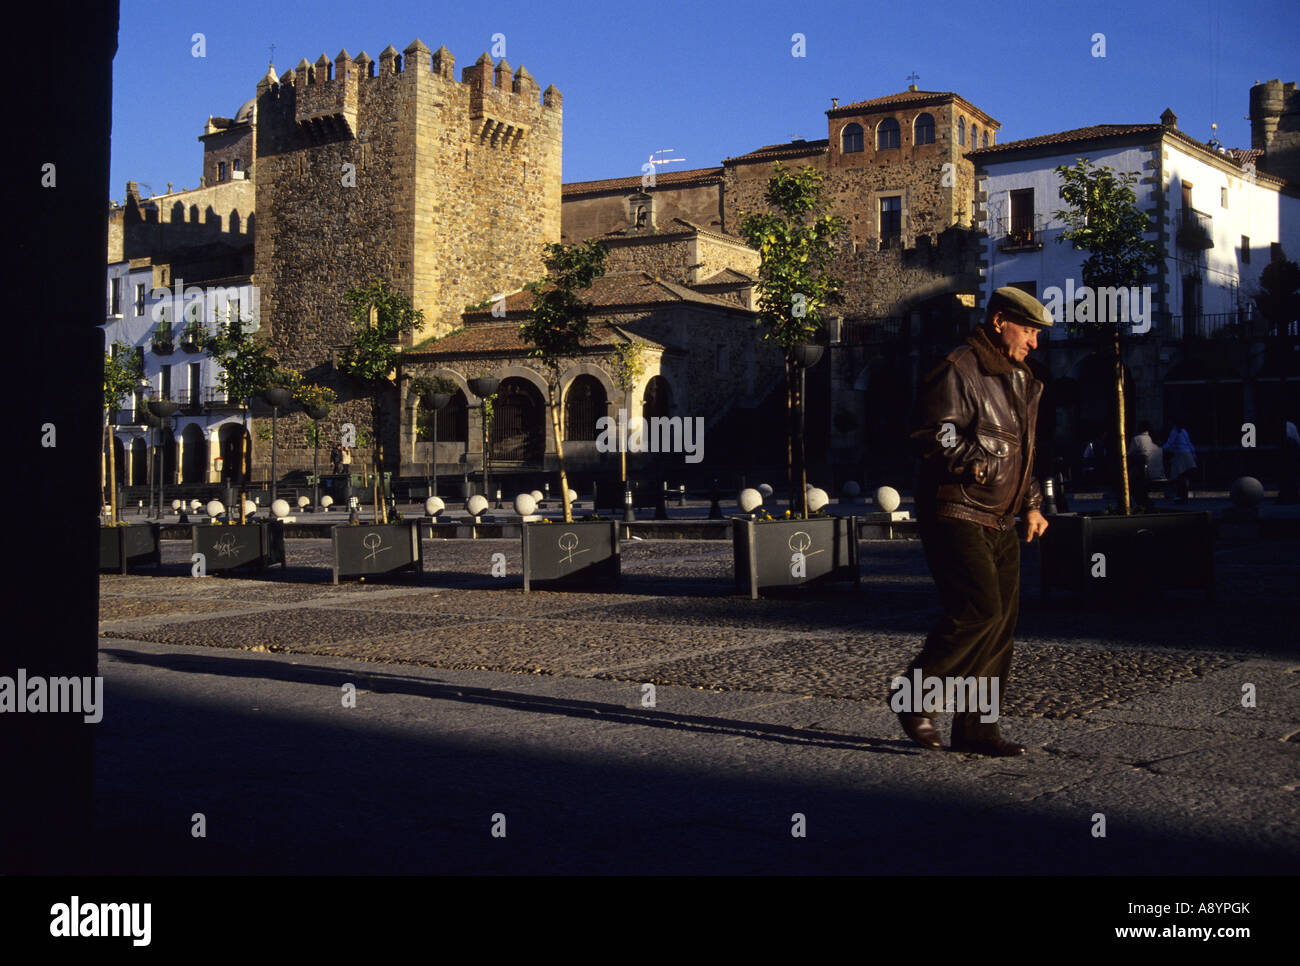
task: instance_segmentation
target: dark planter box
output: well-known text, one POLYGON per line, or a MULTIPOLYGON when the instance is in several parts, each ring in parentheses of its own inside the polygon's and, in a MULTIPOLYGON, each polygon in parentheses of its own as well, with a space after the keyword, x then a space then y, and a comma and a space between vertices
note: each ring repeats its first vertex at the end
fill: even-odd
POLYGON ((1173 589, 1199 589, 1214 593, 1213 554, 1214 534, 1212 516, 1209 512, 1171 512, 1127 515, 1049 515, 1049 528, 1040 538, 1042 596, 1048 597, 1053 589, 1079 592, 1092 596, 1133 596, 1173 589), (1094 577, 1094 554, 1104 554, 1105 577, 1094 577))
POLYGON ((233 525, 203 524, 192 526, 192 552, 205 554, 205 568, 208 573, 247 567, 263 570, 275 562, 285 567, 285 545, 283 528, 279 523, 260 522, 233 525))
POLYGON ((611 579, 617 584, 620 580, 620 557, 619 524, 614 521, 584 521, 569 523, 525 523, 522 527, 523 588, 528 593, 532 583, 540 581, 585 581, 595 579, 611 579))
POLYGON ((851 580, 860 585, 859 552, 856 517, 834 517, 756 522, 743 517, 733 517, 733 539, 736 586, 738 590, 747 590, 752 599, 757 599, 763 590, 793 587, 839 580, 851 580), (793 574, 796 551, 804 554, 803 576, 793 574))
POLYGON ((385 525, 341 525, 331 528, 334 557, 333 581, 336 585, 341 577, 366 577, 412 571, 419 577, 423 570, 421 533, 419 520, 385 525))
POLYGON ((100 526, 100 570, 127 574, 129 566, 152 563, 156 568, 161 566, 160 542, 161 536, 161 525, 154 523, 123 526, 100 526))

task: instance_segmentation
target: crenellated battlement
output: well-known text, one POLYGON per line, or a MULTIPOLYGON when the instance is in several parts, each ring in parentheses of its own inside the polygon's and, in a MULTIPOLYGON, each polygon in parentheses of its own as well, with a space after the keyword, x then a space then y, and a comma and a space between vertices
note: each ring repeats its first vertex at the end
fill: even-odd
MULTIPOLYGON (((273 68, 258 84, 259 95, 273 88, 278 98, 289 88, 295 99, 295 121, 317 137, 355 137, 359 86, 368 82, 383 82, 398 78, 409 82, 425 75, 454 83, 455 58, 443 45, 433 52, 417 38, 400 54, 391 44, 381 51, 377 64, 363 51, 353 60, 344 48, 331 62, 323 52, 313 64, 304 57, 295 67, 276 78, 273 68)), ((560 93, 552 84, 544 91, 523 65, 514 71, 504 57, 496 65, 485 51, 473 65, 463 69, 460 83, 470 89, 471 120, 521 107, 541 106, 559 111, 563 102, 560 93)))
POLYGON ((444 46, 434 51, 417 39, 400 52, 389 44, 373 59, 364 52, 302 60, 280 77, 271 69, 258 85, 256 108, 257 210, 255 249, 268 333, 283 345, 290 363, 308 368, 321 362, 321 347, 345 342, 350 333, 344 298, 349 288, 381 276, 411 297, 427 318, 423 337, 456 327, 462 306, 531 281, 543 274, 543 245, 559 240, 562 114, 560 93, 550 86, 544 93, 526 68, 484 55, 456 75, 456 60, 444 46))

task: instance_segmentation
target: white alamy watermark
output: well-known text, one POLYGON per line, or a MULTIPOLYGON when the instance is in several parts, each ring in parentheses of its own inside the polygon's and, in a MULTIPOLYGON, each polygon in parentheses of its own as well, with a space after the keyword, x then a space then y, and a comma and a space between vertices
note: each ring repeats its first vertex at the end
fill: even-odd
POLYGON ((891 694, 890 707, 896 713, 927 714, 945 712, 980 712, 980 721, 986 723, 996 722, 999 718, 999 681, 997 677, 977 676, 923 676, 920 669, 912 670, 911 678, 896 676, 890 683, 891 694))
POLYGON ((68 903, 57 903, 51 906, 50 935, 57 938, 106 937, 130 937, 134 946, 148 946, 151 941, 151 903, 82 903, 75 894, 68 903))
POLYGON ((1075 286, 1074 280, 1066 278, 1065 290, 1055 286, 1046 288, 1043 293, 1043 303, 1057 324, 1087 325, 1102 321, 1133 325, 1132 334, 1143 334, 1151 329, 1151 306, 1152 294, 1150 286, 1112 287, 1075 286))
POLYGON ((704 417, 672 417, 628 418, 626 409, 619 409, 617 418, 606 416, 598 418, 596 426, 599 434, 596 443, 597 452, 668 453, 685 453, 685 463, 699 463, 703 460, 704 417))
POLYGON ((38 675, 28 676, 25 668, 18 668, 16 677, 0 676, 0 713, 82 713, 86 723, 98 723, 102 718, 102 710, 103 677, 56 677, 48 678, 38 675))

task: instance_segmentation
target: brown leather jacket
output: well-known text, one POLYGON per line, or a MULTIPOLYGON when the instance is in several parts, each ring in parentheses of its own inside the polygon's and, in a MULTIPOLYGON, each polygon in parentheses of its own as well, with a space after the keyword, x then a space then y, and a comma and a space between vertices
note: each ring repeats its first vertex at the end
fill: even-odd
POLYGON ((996 348, 980 328, 925 378, 918 394, 912 438, 921 460, 916 499, 918 519, 939 516, 969 520, 993 529, 1006 530, 1018 514, 1041 508, 1042 497, 1039 481, 1031 476, 1037 415, 1044 385, 1023 364, 1012 362, 996 348))

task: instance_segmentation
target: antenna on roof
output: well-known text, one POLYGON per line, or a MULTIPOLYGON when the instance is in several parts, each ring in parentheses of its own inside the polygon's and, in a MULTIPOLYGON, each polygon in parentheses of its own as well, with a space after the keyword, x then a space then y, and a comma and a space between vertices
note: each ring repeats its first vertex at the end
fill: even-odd
POLYGON ((685 158, 656 158, 656 155, 660 155, 666 153, 670 153, 676 149, 670 148, 665 148, 654 151, 648 158, 648 162, 653 165, 664 165, 678 161, 685 161, 685 158))

